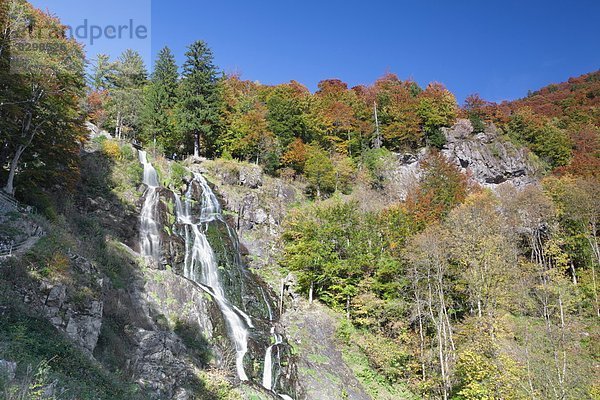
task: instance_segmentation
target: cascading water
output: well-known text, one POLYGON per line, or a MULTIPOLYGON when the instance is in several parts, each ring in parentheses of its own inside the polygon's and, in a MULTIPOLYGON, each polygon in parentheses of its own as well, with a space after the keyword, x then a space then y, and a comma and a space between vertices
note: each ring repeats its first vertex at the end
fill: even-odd
POLYGON ((216 301, 227 323, 236 351, 236 366, 238 377, 242 380, 248 380, 243 364, 243 360, 248 348, 248 327, 253 327, 250 317, 237 307, 231 304, 227 299, 218 274, 218 266, 214 252, 209 243, 205 234, 206 224, 216 220, 223 222, 219 204, 214 194, 202 176, 196 173, 194 179, 202 189, 201 211, 199 219, 194 219, 192 212, 192 184, 187 190, 183 204, 180 198, 176 194, 176 206, 178 222, 184 226, 186 246, 184 272, 185 277, 201 285, 216 301))
POLYGON ((144 202, 141 213, 140 220, 140 251, 142 256, 155 262, 159 261, 160 238, 159 234, 158 225, 156 219, 156 210, 159 199, 158 187, 159 187, 157 172, 147 160, 147 155, 145 151, 139 150, 139 160, 143 166, 143 183, 148 187, 144 195, 144 202))
MULTIPOLYGON (((224 290, 223 276, 230 285, 233 280, 234 285, 242 285, 245 279, 243 274, 239 275, 242 265, 238 239, 235 232, 226 222, 222 214, 220 205, 214 193, 202 175, 195 173, 193 179, 183 197, 173 192, 178 227, 177 233, 185 242, 183 273, 186 278, 194 282, 214 299, 224 318, 230 338, 235 348, 237 374, 240 380, 245 381, 249 380, 244 367, 244 358, 248 351, 248 342, 251 329, 256 329, 250 316, 240 308, 242 304, 241 297, 235 297, 244 289, 224 290), (219 265, 223 260, 217 256, 208 239, 208 233, 211 228, 227 234, 231 247, 227 253, 232 263, 231 269, 219 271, 219 265), (197 200, 193 197, 201 189, 201 194, 197 200)), ((145 151, 139 151, 139 159, 144 168, 143 183, 147 186, 141 216, 140 243, 141 255, 158 263, 160 255, 160 241, 158 217, 159 187, 157 172, 148 161, 145 151)), ((280 354, 283 348, 283 337, 275 332, 273 311, 268 296, 260 286, 260 291, 256 295, 262 294, 271 327, 270 334, 272 338, 271 344, 266 348, 263 368, 262 387, 273 392, 277 381, 281 366, 280 354)), ((283 394, 278 394, 281 399, 292 400, 290 396, 283 394)), ((258 334, 260 329, 253 333, 258 334)))
POLYGON ((263 370, 262 386, 269 390, 272 390, 273 384, 272 371, 273 373, 273 349, 278 349, 277 345, 278 346, 283 343, 281 336, 276 333, 274 328, 272 328, 271 333, 274 339, 274 344, 268 347, 265 353, 264 367, 263 370))

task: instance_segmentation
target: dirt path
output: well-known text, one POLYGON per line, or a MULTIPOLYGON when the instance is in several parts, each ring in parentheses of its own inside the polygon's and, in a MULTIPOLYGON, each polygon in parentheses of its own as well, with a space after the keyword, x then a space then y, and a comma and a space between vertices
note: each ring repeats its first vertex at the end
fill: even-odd
POLYGON ((14 247, 10 253, 4 254, 0 254, 0 260, 12 257, 17 257, 21 256, 31 249, 38 241, 42 237, 38 236, 33 236, 22 242, 14 247))

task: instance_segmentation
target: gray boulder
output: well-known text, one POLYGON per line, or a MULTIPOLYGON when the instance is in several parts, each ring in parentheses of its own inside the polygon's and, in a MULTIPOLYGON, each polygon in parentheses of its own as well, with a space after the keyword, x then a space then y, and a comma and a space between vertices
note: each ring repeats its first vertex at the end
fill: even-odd
POLYGON ((494 125, 489 125, 483 133, 473 134, 473 128, 470 121, 465 119, 461 119, 451 128, 443 128, 447 141, 442 153, 470 176, 472 180, 485 187, 493 188, 497 185, 507 182, 516 187, 522 187, 536 182, 536 170, 528 160, 527 150, 516 146, 511 142, 502 137, 494 125))
POLYGON ((260 166, 252 164, 248 164, 241 167, 239 171, 239 184, 251 188, 257 188, 263 185, 262 175, 262 171, 260 166))

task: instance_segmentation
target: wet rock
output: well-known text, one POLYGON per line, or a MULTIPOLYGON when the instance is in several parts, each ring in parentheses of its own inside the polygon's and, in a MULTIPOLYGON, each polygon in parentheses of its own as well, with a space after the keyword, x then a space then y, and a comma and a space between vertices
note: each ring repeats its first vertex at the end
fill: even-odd
MULTIPOLYGON (((142 276, 128 286, 127 290, 122 289, 113 291, 107 300, 105 312, 113 316, 117 315, 129 322, 124 331, 119 336, 127 344, 126 356, 133 379, 151 393, 149 399, 191 399, 195 398, 187 389, 195 379, 194 371, 205 366, 207 360, 199 358, 200 346, 206 346, 207 355, 210 351, 208 343, 218 337, 227 337, 226 326, 218 309, 207 295, 193 283, 171 271, 165 270, 145 269, 142 276), (184 332, 187 342, 184 342, 177 332, 184 332), (194 347, 187 347, 185 343, 191 343, 194 347)), ((108 349, 99 347, 98 354, 108 349)))

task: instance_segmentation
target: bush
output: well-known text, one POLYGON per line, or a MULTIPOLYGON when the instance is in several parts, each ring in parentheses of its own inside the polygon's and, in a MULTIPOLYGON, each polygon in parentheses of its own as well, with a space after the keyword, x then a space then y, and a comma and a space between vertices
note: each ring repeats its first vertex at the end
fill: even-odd
POLYGON ((121 148, 117 142, 115 141, 110 140, 106 140, 101 143, 101 147, 103 154, 110 158, 114 160, 120 159, 122 157, 121 148))
POLYGON ((171 182, 176 185, 180 184, 188 174, 188 170, 179 163, 175 162, 171 164, 171 182))
POLYGON ((442 131, 441 128, 438 127, 427 133, 427 140, 429 145, 438 149, 442 149, 445 145, 447 141, 445 136, 442 131))
POLYGON ((473 132, 476 133, 480 133, 484 131, 486 126, 484 121, 481 117, 481 116, 476 113, 471 112, 473 113, 469 113, 469 118, 473 127, 473 132))
POLYGON ((23 202, 31 206, 50 221, 56 221, 58 216, 55 205, 52 200, 49 194, 34 184, 27 185, 27 191, 20 187, 18 189, 17 197, 23 202))
POLYGON ((127 144, 126 144, 121 147, 121 157, 125 160, 130 161, 135 160, 135 156, 131 145, 127 144))
POLYGON ((378 149, 371 149, 364 153, 363 162, 369 173, 372 186, 378 188, 383 188, 385 183, 386 169, 393 155, 390 151, 384 148, 378 149))

